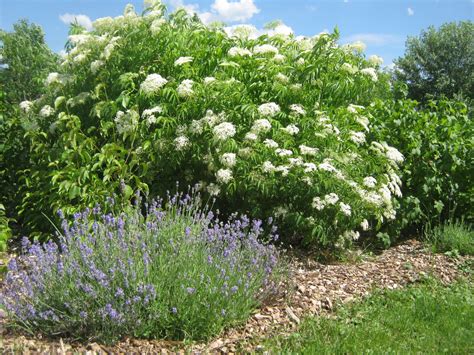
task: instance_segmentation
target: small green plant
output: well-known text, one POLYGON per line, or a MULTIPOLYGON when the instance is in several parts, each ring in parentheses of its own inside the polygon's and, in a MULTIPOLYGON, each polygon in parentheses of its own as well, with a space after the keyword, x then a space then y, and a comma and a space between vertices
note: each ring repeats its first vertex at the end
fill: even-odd
POLYGON ((445 252, 452 256, 463 255, 474 255, 474 231, 471 225, 458 221, 450 220, 439 226, 432 227, 428 224, 425 228, 424 235, 425 240, 432 246, 435 252, 445 252))
POLYGON ((400 290, 380 291, 363 301, 347 305, 337 310, 336 317, 309 318, 304 320, 298 332, 287 338, 276 338, 268 344, 278 353, 323 354, 353 354, 382 353, 386 354, 431 353, 471 353, 474 349, 474 341, 472 335, 474 331, 474 306, 473 308, 474 296, 472 284, 467 281, 461 281, 448 287, 443 286, 439 282, 428 279, 426 283, 400 290))
POLYGON ((463 262, 458 266, 458 270, 459 270, 463 273, 469 275, 474 275, 474 261, 471 257, 471 259, 468 259, 463 262))
POLYGON ((9 223, 10 219, 6 216, 4 204, 0 204, 0 252, 5 252, 7 249, 7 242, 11 237, 11 230, 9 227, 9 223))

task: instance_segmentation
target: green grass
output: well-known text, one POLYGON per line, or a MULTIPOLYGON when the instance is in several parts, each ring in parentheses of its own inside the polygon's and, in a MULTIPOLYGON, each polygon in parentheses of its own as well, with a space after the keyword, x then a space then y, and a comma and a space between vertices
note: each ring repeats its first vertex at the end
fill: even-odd
POLYGON ((471 226, 459 221, 448 221, 447 223, 432 228, 428 226, 425 230, 425 239, 433 248, 434 252, 447 252, 455 254, 468 255, 474 255, 474 231, 471 226))
POLYGON ((298 333, 294 333, 288 338, 278 338, 271 340, 268 346, 276 353, 331 354, 351 354, 394 353, 398 354, 417 353, 452 353, 461 354, 474 353, 474 295, 472 282, 462 281, 445 288, 434 280, 402 290, 390 291, 380 291, 363 301, 347 305, 337 310, 334 318, 318 317, 308 318, 303 321, 298 333))

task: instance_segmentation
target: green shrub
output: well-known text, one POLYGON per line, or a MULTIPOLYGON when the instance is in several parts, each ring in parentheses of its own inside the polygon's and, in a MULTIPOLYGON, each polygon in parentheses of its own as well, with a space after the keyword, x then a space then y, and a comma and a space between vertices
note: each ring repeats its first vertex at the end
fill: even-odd
MULTIPOLYGON (((280 271, 284 271, 276 248, 263 240, 274 241, 277 236, 274 228, 264 235, 262 222, 234 215, 228 220, 223 220, 206 209, 201 209, 199 195, 174 195, 165 200, 150 201, 143 213, 139 203, 120 214, 103 213, 99 206, 75 214, 73 223, 63 220, 64 231, 58 243, 32 244, 25 238, 23 247, 25 254, 10 261, 4 285, 0 293, 0 307, 4 307, 11 320, 9 324, 18 326, 30 332, 38 332, 82 339, 112 342, 125 336, 164 339, 205 339, 218 334, 223 328, 245 321, 256 307, 270 296, 274 296, 281 278, 280 271)), ((102 208, 113 209, 113 198, 102 208)))
POLYGON ((435 252, 447 252, 465 255, 474 255, 474 231, 471 226, 459 221, 454 221, 450 220, 441 225, 432 227, 428 225, 425 229, 424 233, 424 237, 427 242, 433 246, 435 252))
POLYGON ((469 119, 466 106, 461 103, 444 100, 427 102, 424 107, 420 107, 416 101, 407 100, 387 101, 376 101, 368 110, 373 123, 373 139, 383 140, 397 148, 405 157, 401 177, 403 184, 402 189, 403 197, 400 201, 399 215, 397 227, 410 231, 423 226, 427 223, 435 224, 450 218, 464 218, 468 221, 472 221, 474 217, 474 141, 474 121, 469 119))
POLYGON ((117 189, 121 180, 125 180, 127 192, 138 189, 160 196, 178 180, 184 185, 199 183, 203 190, 217 198, 216 206, 225 213, 237 210, 261 218, 276 214, 288 230, 300 237, 304 235, 307 243, 344 247, 359 236, 358 230, 378 227, 383 221, 395 218, 392 194, 399 194, 398 164, 404 159, 394 148, 366 139, 371 124, 359 111, 381 93, 387 93, 387 77, 377 71, 378 59, 364 60, 359 43, 341 47, 336 44, 337 34, 322 34, 311 38, 277 35, 255 37, 250 26, 236 27, 230 35, 218 25, 207 27, 181 10, 166 18, 162 16, 163 6, 157 2, 140 17, 130 5, 123 16, 96 20, 93 32, 70 36, 71 49, 61 64, 60 73, 51 73, 47 80, 48 94, 33 103, 24 102, 25 120, 39 123, 27 133, 32 145, 32 166, 24 175, 23 214, 37 231, 44 220, 39 211, 50 215, 60 207, 70 214, 81 205, 92 205, 117 189))

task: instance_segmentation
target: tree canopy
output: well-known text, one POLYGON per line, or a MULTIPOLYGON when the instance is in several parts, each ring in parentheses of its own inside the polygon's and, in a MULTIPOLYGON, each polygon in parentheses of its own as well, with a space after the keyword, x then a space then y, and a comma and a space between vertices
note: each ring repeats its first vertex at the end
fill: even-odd
POLYGON ((0 80, 2 83, 3 89, 6 93, 6 99, 11 103, 18 103, 23 100, 36 98, 41 92, 44 80, 49 73, 56 68, 58 61, 58 56, 51 51, 45 42, 44 33, 41 27, 35 24, 31 24, 26 20, 20 20, 14 24, 12 33, 0 30, 0 80))
POLYGON ((429 97, 442 97, 473 100, 474 90, 474 24, 470 21, 445 23, 438 29, 431 26, 417 37, 409 37, 407 41, 405 55, 396 60, 395 80, 407 83, 409 97, 422 102, 429 97))
POLYGON ((14 212, 18 189, 19 179, 19 172, 29 167, 28 156, 29 147, 24 138, 23 122, 20 117, 18 104, 22 101, 37 99, 44 91, 44 81, 49 72, 57 68, 59 61, 58 55, 51 51, 45 42, 44 34, 42 28, 35 24, 31 24, 26 20, 21 20, 15 23, 11 32, 0 30, 0 162, 0 205, 4 205, 7 217, 12 217, 20 223, 14 212))

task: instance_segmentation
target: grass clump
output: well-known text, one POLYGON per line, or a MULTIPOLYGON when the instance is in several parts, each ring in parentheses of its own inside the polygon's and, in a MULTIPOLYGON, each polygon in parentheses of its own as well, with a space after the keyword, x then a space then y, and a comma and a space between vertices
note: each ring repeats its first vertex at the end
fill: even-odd
POLYGON ((430 227, 425 228, 425 239, 433 248, 434 252, 447 252, 456 255, 474 255, 474 231, 471 226, 460 221, 453 221, 451 220, 443 224, 432 228, 430 227))
POLYGON ((313 354, 342 354, 387 353, 401 354, 410 353, 469 353, 474 351, 474 341, 472 335, 474 331, 474 295, 472 283, 464 281, 445 287, 436 281, 430 281, 425 284, 401 290, 381 291, 360 302, 345 306, 338 310, 334 318, 323 317, 306 319, 298 332, 285 339, 279 338, 271 342, 271 346, 279 352, 313 354))
MULTIPOLYGON (((275 290, 279 256, 275 247, 261 240, 263 232, 262 222, 234 215, 224 222, 207 209, 199 209, 199 195, 177 195, 164 201, 157 200, 143 206, 139 203, 118 215, 103 213, 99 207, 75 214, 72 224, 63 219, 63 231, 59 243, 31 244, 25 238, 24 245, 25 254, 11 261, 4 288, 0 294, 0 306, 6 310, 14 325, 30 331, 109 343, 126 336, 146 338, 188 339, 193 340, 204 339, 217 334, 224 328, 245 320, 258 305, 275 290)), ((268 238, 276 239, 276 228, 272 228, 268 238)))

